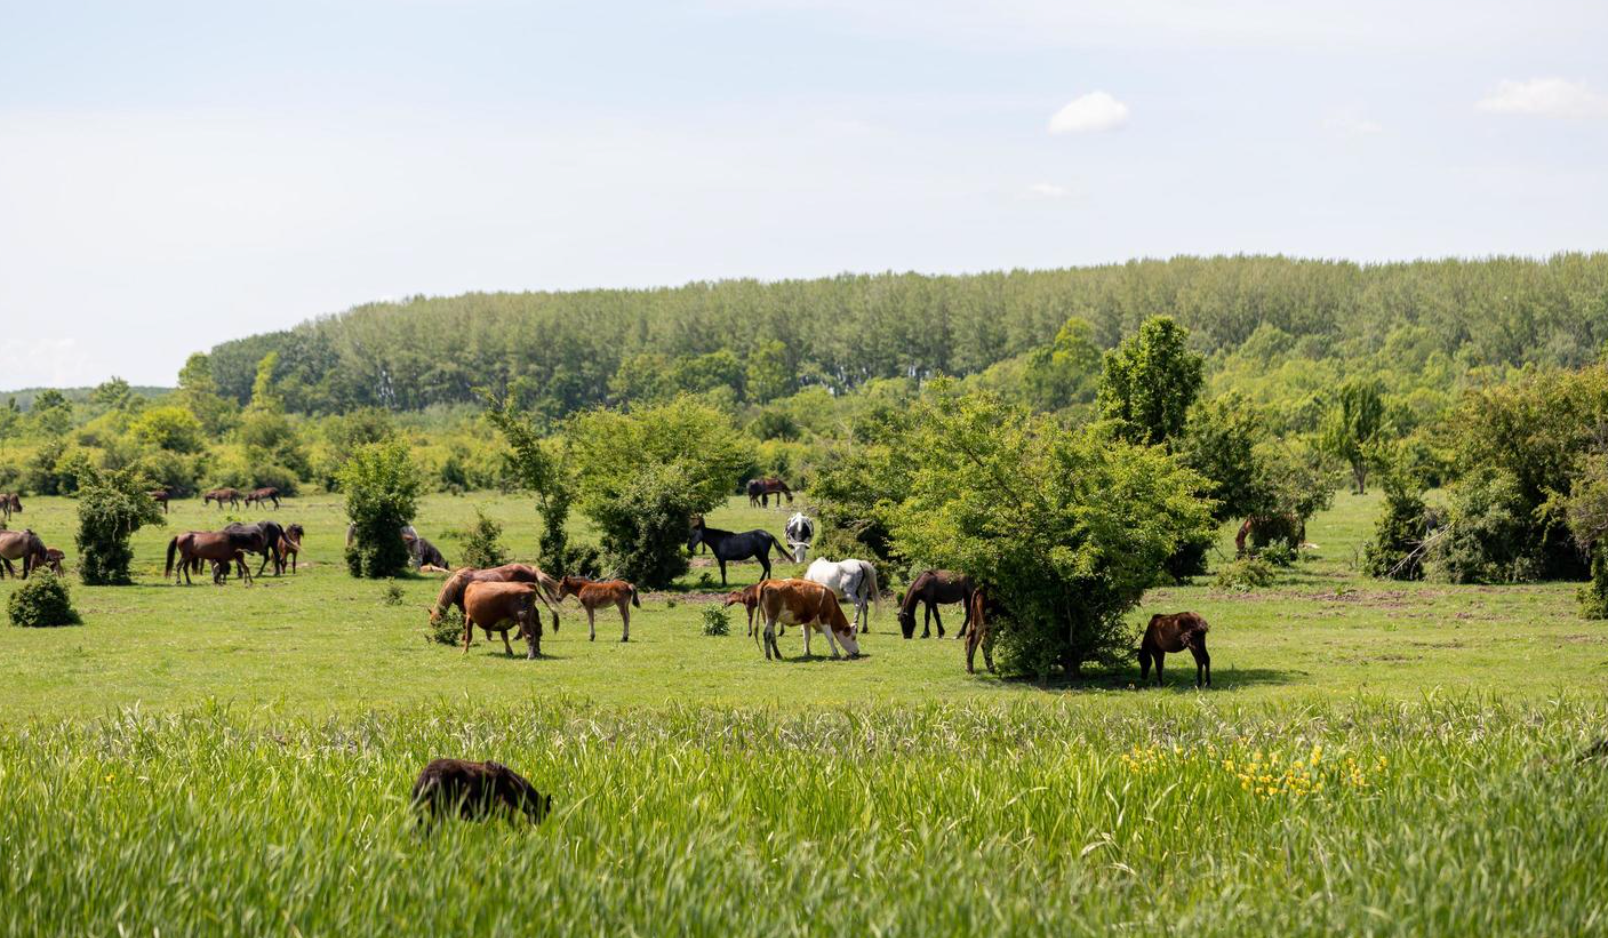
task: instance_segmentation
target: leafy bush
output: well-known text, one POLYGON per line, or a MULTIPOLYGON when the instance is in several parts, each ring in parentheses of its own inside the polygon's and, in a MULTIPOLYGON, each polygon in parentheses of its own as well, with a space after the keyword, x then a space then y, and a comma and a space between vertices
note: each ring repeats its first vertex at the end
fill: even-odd
POLYGON ((556 450, 558 443, 542 439, 535 421, 528 415, 517 413, 509 401, 495 399, 488 394, 483 397, 488 406, 485 418, 503 434, 513 452, 506 465, 508 475, 523 488, 535 494, 542 521, 538 546, 539 562, 550 569, 569 570, 574 564, 568 541, 567 521, 576 490, 575 482, 556 450))
POLYGON ((347 565, 352 576, 375 579, 397 576, 409 569, 411 557, 399 534, 401 528, 409 524, 416 510, 420 481, 406 447, 397 440, 361 446, 342 468, 339 475, 348 517, 354 526, 353 542, 346 550, 347 565))
POLYGON ((1591 568, 1591 580, 1578 591, 1578 597, 1583 617, 1591 619, 1608 619, 1608 548, 1600 545, 1593 552, 1591 568))
POLYGON ((393 580, 388 582, 381 594, 381 604, 389 606, 401 606, 405 601, 405 592, 400 584, 393 580))
POLYGON ((1188 347, 1189 331, 1167 316, 1157 316, 1145 322, 1136 334, 1105 355, 1098 396, 1101 418, 1112 422, 1121 437, 1138 444, 1161 444, 1182 437, 1190 412, 1204 381, 1204 357, 1188 347))
POLYGON ((7 602, 7 612, 12 625, 22 627, 51 627, 78 624, 82 621, 71 605, 68 585, 48 570, 42 570, 37 572, 12 593, 7 602))
POLYGON ((1256 558, 1272 566, 1287 568, 1293 566, 1297 558, 1297 553, 1287 543, 1279 542, 1270 545, 1257 553, 1256 558))
POLYGON ((1384 486, 1386 496, 1385 507, 1375 526, 1374 541, 1366 546, 1363 569, 1370 576, 1403 580, 1417 580, 1423 577, 1423 545, 1427 536, 1427 506, 1422 496, 1409 481, 1387 476, 1384 486))
POLYGON ((1276 570, 1269 562, 1257 557, 1244 557, 1231 562, 1220 568, 1214 582, 1215 588, 1222 590, 1246 591, 1271 586, 1276 578, 1276 570))
POLYGON ((501 566, 509 561, 509 556, 501 541, 503 528, 477 507, 475 520, 464 536, 463 561, 466 565, 478 569, 501 566))
POLYGON ((427 641, 432 643, 453 646, 461 644, 464 627, 463 616, 455 606, 450 606, 440 618, 433 623, 427 623, 424 630, 427 641))
POLYGON ((145 493, 149 488, 148 481, 131 470, 102 471, 88 470, 81 478, 78 504, 79 530, 76 538, 80 576, 87 585, 110 585, 131 583, 129 568, 134 555, 128 541, 145 524, 165 525, 160 507, 145 493))
POLYGON ((1466 477, 1453 489, 1446 529, 1430 548, 1424 571, 1428 579, 1452 583, 1508 583, 1534 580, 1542 576, 1542 565, 1530 549, 1531 511, 1517 478, 1505 470, 1485 468, 1466 477))
POLYGON ((708 500, 698 497, 680 465, 646 466, 619 490, 617 501, 595 503, 588 513, 601 532, 602 548, 610 568, 617 576, 650 589, 668 585, 688 570, 689 564, 684 548, 689 538, 689 518, 710 508, 708 500))
POLYGON ((729 635, 731 625, 729 610, 719 605, 712 603, 705 606, 702 613, 702 632, 705 636, 716 637, 729 635))

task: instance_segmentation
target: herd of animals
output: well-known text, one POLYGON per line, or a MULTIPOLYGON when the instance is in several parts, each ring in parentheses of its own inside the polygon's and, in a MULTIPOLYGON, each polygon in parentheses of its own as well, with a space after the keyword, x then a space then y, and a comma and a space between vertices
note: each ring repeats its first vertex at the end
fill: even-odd
MULTIPOLYGON (((739 533, 708 527, 700 517, 692 521, 688 550, 709 549, 719 567, 722 587, 727 586, 727 562, 753 559, 762 566, 762 581, 726 594, 723 605, 745 607, 749 635, 762 644, 767 660, 783 659, 776 637, 790 625, 803 631, 805 657, 811 656, 811 635, 823 635, 833 658, 860 655, 859 637, 868 631, 881 594, 875 565, 858 559, 812 561, 802 578, 772 578, 771 549, 802 564, 815 537, 814 521, 796 511, 783 526, 787 544, 763 528, 739 533), (855 608, 852 622, 843 609, 845 601, 855 608)), ((466 655, 477 627, 489 642, 495 631, 512 657, 511 631, 526 642, 528 659, 540 658, 544 608, 556 634, 559 606, 572 595, 587 614, 590 640, 596 641, 596 611, 613 606, 622 618, 621 642, 630 641, 631 609, 642 607, 636 586, 622 580, 593 580, 575 576, 553 577, 531 564, 511 563, 492 568, 451 570, 439 550, 409 525, 397 532, 418 570, 448 574, 429 614, 433 626, 455 607, 464 621, 463 650, 466 655)), ((553 803, 516 772, 498 763, 436 758, 425 767, 414 784, 411 804, 427 827, 444 815, 475 819, 497 814, 543 820, 553 803)), ((255 577, 273 563, 275 575, 295 573, 305 531, 301 525, 265 520, 249 524, 234 522, 217 531, 188 531, 170 538, 164 575, 186 584, 210 562, 213 582, 222 585, 233 569, 245 584, 254 579, 246 555, 261 556, 255 577)), ((897 618, 904 639, 914 638, 917 606, 923 607, 923 638, 946 635, 939 607, 960 604, 967 671, 972 674, 978 649, 992 672, 990 621, 999 612, 986 587, 962 572, 929 569, 919 574, 901 597, 897 618)), ((1207 621, 1195 612, 1153 616, 1138 650, 1142 681, 1147 682, 1152 664, 1160 686, 1165 654, 1191 651, 1197 666, 1196 686, 1210 685, 1210 658, 1206 648, 1207 621)), ((0 576, 17 574, 11 562, 22 560, 22 578, 41 566, 62 575, 63 551, 47 547, 36 533, 0 529, 0 576)), ((204 493, 203 506, 280 506, 281 494, 271 487, 245 492, 227 487, 204 493)), ((793 493, 780 478, 752 479, 746 487, 752 506, 767 507, 771 496, 792 502, 793 493)), ((0 493, 0 520, 23 510, 19 495, 0 493)), ((147 494, 167 511, 171 493, 158 489, 147 494)))

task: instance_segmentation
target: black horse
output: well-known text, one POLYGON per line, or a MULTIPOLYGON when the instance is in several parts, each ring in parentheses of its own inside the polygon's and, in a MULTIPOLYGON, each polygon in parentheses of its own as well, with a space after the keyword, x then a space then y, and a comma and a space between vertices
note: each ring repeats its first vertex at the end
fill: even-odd
POLYGON ((689 552, 696 550, 701 543, 707 545, 715 557, 720 567, 722 587, 727 585, 726 565, 727 561, 755 559, 763 566, 763 579, 769 579, 771 575, 770 550, 773 545, 782 557, 790 556, 787 548, 770 532, 760 529, 739 533, 705 527, 702 518, 694 520, 688 548, 689 552))
POLYGON ((237 541, 236 546, 245 551, 262 555, 263 560, 256 575, 260 576, 270 561, 274 563, 277 576, 282 572, 279 543, 285 536, 285 530, 276 522, 266 520, 252 524, 233 523, 225 527, 222 531, 236 536, 237 541))

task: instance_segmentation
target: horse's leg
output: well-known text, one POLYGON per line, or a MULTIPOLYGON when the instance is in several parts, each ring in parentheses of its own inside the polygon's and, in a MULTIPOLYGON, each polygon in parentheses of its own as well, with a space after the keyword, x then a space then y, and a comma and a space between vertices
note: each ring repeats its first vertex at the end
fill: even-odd
POLYGON ((957 635, 957 640, 967 637, 973 628, 972 609, 971 597, 968 595, 962 600, 963 608, 963 621, 961 630, 957 635))
POLYGON ((1196 644, 1190 648, 1197 664, 1197 688, 1201 687, 1204 674, 1204 686, 1210 686, 1210 656, 1206 647, 1204 635, 1197 637, 1196 644))
POLYGON ((717 550, 716 557, 719 565, 721 576, 721 581, 722 587, 727 587, 727 579, 726 562, 724 558, 719 555, 717 550))
POLYGON ((762 566, 762 579, 771 579, 772 568, 768 556, 768 545, 762 553, 756 556, 762 566))
POLYGON ((923 598, 924 606, 923 631, 921 638, 925 639, 931 637, 931 623, 934 607, 932 603, 923 598))
POLYGON ((1165 656, 1165 652, 1158 649, 1153 651, 1153 657, 1155 662, 1157 678, 1157 686, 1160 687, 1164 686, 1163 675, 1163 665, 1165 656))
POLYGON ((629 597, 620 600, 618 604, 623 623, 622 643, 628 643, 629 639, 629 621, 630 617, 629 606, 629 597))
POLYGON ((966 636, 966 668, 968 674, 974 674, 974 656, 980 643, 977 639, 976 634, 973 633, 966 636))
POLYGON ((946 633, 941 620, 941 611, 938 604, 935 600, 930 605, 934 621, 937 627, 938 636, 940 639, 944 638, 946 633))
POLYGON ((588 616, 590 635, 589 641, 595 641, 595 609, 588 604, 585 608, 588 616))
POLYGON ((466 613, 464 616, 464 629, 463 654, 467 656, 472 640, 472 636, 474 625, 473 619, 466 613))
POLYGON ((1139 662, 1141 669, 1141 684, 1148 683, 1149 672, 1152 662, 1152 657, 1150 651, 1142 645, 1139 651, 1139 662))
POLYGON ((236 551, 236 562, 243 582, 248 586, 252 585, 252 576, 249 570, 249 565, 245 558, 244 552, 236 551))

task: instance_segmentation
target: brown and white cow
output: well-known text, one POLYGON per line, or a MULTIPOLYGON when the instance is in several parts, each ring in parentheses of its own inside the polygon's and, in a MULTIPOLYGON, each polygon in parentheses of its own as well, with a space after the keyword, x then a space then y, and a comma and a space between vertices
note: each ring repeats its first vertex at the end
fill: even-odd
POLYGON ((825 635, 833 658, 841 657, 836 647, 841 644, 851 657, 858 657, 860 652, 854 632, 833 591, 819 584, 800 579, 764 580, 757 587, 757 605, 765 620, 764 644, 767 660, 782 660, 782 655, 776 641, 777 625, 799 625, 803 630, 806 658, 810 655, 811 631, 820 631, 825 635))
POLYGON ((535 611, 537 585, 517 582, 472 582, 467 585, 463 595, 465 624, 464 637, 464 654, 468 653, 474 627, 478 626, 488 632, 497 631, 501 633, 507 653, 511 658, 513 652, 507 634, 510 627, 516 628, 525 636, 528 646, 528 660, 540 657, 541 618, 535 611))

